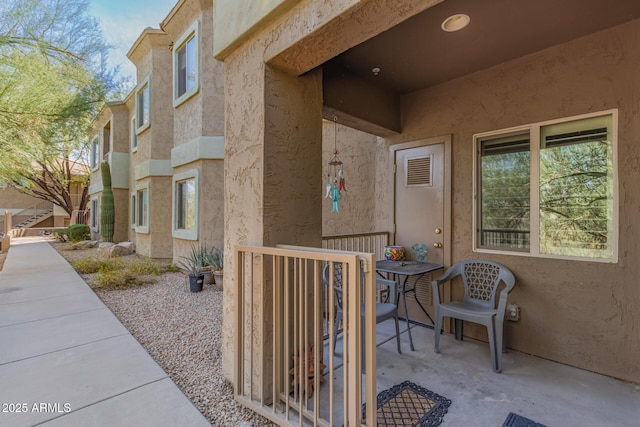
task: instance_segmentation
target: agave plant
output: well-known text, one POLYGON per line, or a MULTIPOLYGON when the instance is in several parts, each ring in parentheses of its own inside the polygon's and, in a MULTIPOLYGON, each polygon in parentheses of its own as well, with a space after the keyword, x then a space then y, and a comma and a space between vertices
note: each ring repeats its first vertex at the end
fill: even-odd
POLYGON ((197 276, 202 273, 202 269, 205 264, 202 248, 192 244, 191 249, 189 256, 181 256, 180 258, 184 259, 184 261, 178 261, 178 265, 189 273, 190 276, 197 276))
POLYGON ((204 261, 206 265, 210 265, 213 271, 222 271, 224 264, 224 256, 223 252, 219 249, 215 247, 211 247, 210 249, 205 249, 204 256, 204 261))

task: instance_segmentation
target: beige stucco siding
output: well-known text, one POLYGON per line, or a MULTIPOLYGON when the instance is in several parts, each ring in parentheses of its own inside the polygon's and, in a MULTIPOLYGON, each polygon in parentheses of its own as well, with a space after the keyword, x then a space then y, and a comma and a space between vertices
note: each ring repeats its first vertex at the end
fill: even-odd
MULTIPOLYGON (((517 284, 509 299, 521 307, 522 320, 506 323, 506 342, 508 347, 575 366, 634 381, 640 381, 640 365, 636 362, 640 349, 640 297, 637 235, 640 223, 637 213, 640 207, 640 146, 636 143, 640 132, 640 114, 637 107, 640 88, 637 77, 640 61, 640 20, 568 43, 491 69, 404 97, 402 101, 403 134, 388 141, 394 143, 447 134, 453 134, 453 238, 452 261, 474 258, 486 258, 503 263, 515 272, 517 284), (615 264, 487 254, 472 252, 473 134, 541 121, 600 111, 619 108, 618 128, 620 217, 619 263, 615 264)), ((476 334, 470 323, 464 333, 476 334)), ((483 331, 477 330, 480 337, 487 336, 483 331)))
POLYGON ((335 235, 361 233, 377 231, 387 231, 388 224, 382 229, 376 229, 375 213, 376 195, 379 191, 377 179, 376 156, 378 144, 378 139, 371 135, 354 129, 339 125, 335 126, 333 121, 324 121, 323 126, 322 191, 321 190, 323 221, 322 231, 323 235, 335 235), (343 168, 346 191, 342 192, 342 197, 339 202, 339 213, 332 212, 332 203, 330 198, 325 198, 326 192, 326 184, 330 181, 329 172, 333 176, 333 169, 329 166, 335 147, 337 147, 339 159, 344 163, 343 168))

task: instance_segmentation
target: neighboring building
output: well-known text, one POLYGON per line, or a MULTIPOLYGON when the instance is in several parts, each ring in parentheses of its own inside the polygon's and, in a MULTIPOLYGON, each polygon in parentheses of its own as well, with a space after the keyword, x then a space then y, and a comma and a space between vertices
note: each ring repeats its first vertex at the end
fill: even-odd
POLYGON ((170 189, 172 184, 171 150, 173 146, 173 138, 172 71, 171 65, 172 53, 170 48, 172 41, 166 33, 159 29, 146 28, 141 34, 128 53, 129 58, 137 68, 137 78, 138 84, 134 91, 135 113, 134 119, 137 145, 133 150, 131 165, 134 171, 135 180, 131 182, 131 189, 136 193, 130 198, 135 200, 130 213, 135 217, 136 249, 138 253, 154 258, 171 259, 173 255, 171 225, 171 209, 172 197, 170 189))
POLYGON ((171 191, 171 233, 173 237, 173 259, 188 255, 193 244, 222 247, 224 230, 224 206, 223 202, 224 186, 224 97, 223 88, 224 72, 222 63, 215 60, 211 54, 213 47, 213 5, 211 1, 180 0, 160 25, 173 42, 171 53, 171 63, 164 66, 173 69, 172 84, 166 85, 172 89, 170 105, 173 109, 173 145, 170 159, 173 170, 171 191))
POLYGON ((114 197, 115 220, 113 240, 117 242, 128 240, 129 236, 127 220, 128 215, 129 181, 128 177, 130 160, 129 147, 129 110, 124 102, 109 102, 102 109, 93 123, 95 133, 90 143, 90 165, 91 171, 89 192, 90 226, 92 235, 95 239, 100 236, 101 208, 101 197, 103 189, 101 170, 101 162, 108 162, 110 169, 112 190, 114 197))
MULTIPOLYGON (((396 231, 395 240, 407 246, 415 242, 394 229, 406 213, 421 212, 425 231, 439 234, 430 255, 448 265, 468 258, 485 258, 505 264, 515 273, 518 282, 509 299, 521 307, 521 320, 505 324, 507 345, 515 350, 630 381, 640 382, 639 352, 640 296, 637 232, 640 227, 638 174, 640 114, 637 108, 640 7, 636 2, 533 2, 411 1, 307 1, 269 0, 257 9, 251 0, 221 0, 215 1, 214 56, 225 63, 225 251, 231 255, 236 245, 273 246, 280 243, 318 247, 326 227, 322 203, 324 167, 321 118, 339 117, 341 123, 379 137, 367 155, 376 193, 368 208, 374 213, 350 220, 368 222, 357 228, 396 231), (599 176, 603 204, 587 207, 598 229, 577 230, 570 239, 558 240, 553 236, 566 212, 553 212, 552 199, 562 187, 545 185, 545 174, 563 169, 563 145, 583 151, 597 146, 600 154, 588 154, 597 170, 578 169, 579 174, 599 176), (533 162, 516 198, 523 207, 505 216, 521 220, 508 226, 522 238, 489 235, 501 226, 496 203, 481 204, 484 188, 500 196, 501 185, 492 180, 489 160, 501 160, 514 153, 533 162), (435 168, 430 176, 440 188, 436 206, 416 209, 397 201, 393 170, 425 155, 401 157, 414 148, 426 151, 435 168), (439 29, 446 17, 463 12, 470 14, 472 23, 465 30, 450 34, 439 29)), ((224 307, 224 373, 233 380, 235 313, 235 288, 233 257, 227 256, 224 307)), ((482 330, 468 327, 464 334, 486 340, 482 330)), ((570 192, 562 201, 577 195, 576 184, 563 183, 570 192)), ((505 164, 511 178, 526 176, 505 164)), ((362 189, 349 184, 347 196, 362 189)), ((579 186, 583 191, 591 184, 584 181, 579 186)))

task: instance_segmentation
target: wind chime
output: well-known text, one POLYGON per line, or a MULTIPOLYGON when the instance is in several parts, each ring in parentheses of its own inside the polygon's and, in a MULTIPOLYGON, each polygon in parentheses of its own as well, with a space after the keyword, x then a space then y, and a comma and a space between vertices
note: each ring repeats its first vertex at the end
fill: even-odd
POLYGON ((342 197, 342 191, 346 192, 345 181, 343 174, 343 163, 338 156, 339 153, 337 149, 337 116, 334 116, 334 146, 333 155, 329 163, 328 181, 326 185, 326 191, 325 198, 330 198, 332 204, 332 208, 331 212, 339 213, 339 202, 342 197))

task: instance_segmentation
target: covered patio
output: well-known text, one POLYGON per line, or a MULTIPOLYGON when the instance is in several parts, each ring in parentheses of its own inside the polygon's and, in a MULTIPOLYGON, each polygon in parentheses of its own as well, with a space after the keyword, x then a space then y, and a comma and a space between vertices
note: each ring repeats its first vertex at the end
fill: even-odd
POLYGON ((382 391, 405 380, 409 380, 452 401, 442 425, 451 426, 501 426, 510 412, 523 416, 546 426, 582 427, 587 426, 610 426, 629 427, 636 426, 640 417, 640 386, 511 350, 503 354, 503 370, 500 375, 492 371, 488 343, 467 338, 458 342, 451 333, 441 336, 440 355, 433 351, 433 330, 415 325, 412 330, 416 351, 410 351, 406 327, 402 322, 401 339, 403 354, 399 355, 396 350, 393 320, 378 324, 378 342, 387 341, 377 348, 377 391, 382 391))
MULTIPOLYGON (((377 1, 308 2, 273 1, 268 13, 247 16, 238 2, 216 2, 217 16, 235 19, 235 34, 217 34, 215 56, 225 62, 225 252, 232 253, 240 246, 274 248, 283 245, 319 248, 324 235, 384 231, 391 234, 390 243, 407 246, 424 242, 431 250, 428 260, 448 267, 462 260, 485 259, 508 266, 518 281, 508 300, 521 309, 521 319, 505 324, 506 345, 514 352, 505 354, 503 374, 493 374, 484 330, 465 326, 465 341, 455 341, 446 325, 440 355, 433 353, 433 331, 416 328, 414 353, 403 335, 403 355, 397 355, 394 341, 378 348, 375 392, 408 378, 454 402, 445 420, 453 425, 500 425, 511 411, 548 425, 633 425, 638 417, 638 344, 638 215, 638 137, 640 125, 637 103, 638 30, 640 13, 637 2, 558 2, 377 1), (606 200, 585 236, 563 235, 557 244, 554 233, 566 206, 585 211, 567 202, 592 183, 575 185, 556 205, 546 204, 562 185, 547 186, 545 167, 564 177, 599 176, 605 183, 596 199, 606 200), (337 118, 340 125, 371 135, 371 142, 353 155, 346 146, 355 138, 332 138, 342 152, 348 192, 328 234, 326 212, 330 207, 322 197, 327 175, 321 118, 337 118), (562 166, 576 164, 557 155, 567 146, 581 154, 592 146, 600 148, 587 157, 594 161, 574 174, 562 166), (414 208, 402 193, 411 186, 435 188, 433 202, 414 208), (472 24, 457 33, 441 31, 441 24, 458 12, 468 13, 472 24), (517 201, 492 217, 487 203, 493 194, 517 201), (409 171, 415 165, 428 165, 428 179, 415 183, 409 171), (518 238, 493 239, 492 233, 513 232, 518 238), (416 213, 417 222, 408 227, 405 212, 416 213), (516 219, 513 224, 491 223, 491 218, 516 219), (508 187, 498 179, 504 170, 510 171, 508 187), (364 201, 348 205, 361 194, 364 201), (603 382, 595 387, 586 378, 603 382)), ((314 286, 310 299, 287 300, 290 283, 268 274, 255 281, 252 276, 239 276, 237 258, 225 257, 229 286, 225 286, 225 374, 241 389, 244 379, 259 386, 246 395, 249 399, 272 387, 271 378, 289 371, 291 358, 312 341, 301 334, 297 345, 282 349, 278 369, 270 371, 270 348, 250 346, 239 352, 243 339, 237 332, 241 302, 252 309, 247 318, 258 320, 247 335, 276 347, 289 338, 276 321, 271 329, 264 325, 279 304, 288 305, 301 323, 319 315, 308 308, 321 291, 322 253, 299 263, 313 262, 313 269, 299 273, 298 296, 311 292, 303 279, 314 286), (234 377, 234 363, 250 359, 266 364, 249 364, 244 378, 234 377), (254 287, 249 294, 238 296, 249 277, 254 287)), ((260 403, 268 405, 279 392, 286 403, 290 392, 273 387, 260 403)), ((349 371, 350 387, 360 388, 359 365, 349 371)), ((349 337, 349 348, 356 349, 360 331, 349 337)), ((460 288, 453 285, 448 299, 460 296, 460 288)), ((428 301, 431 277, 422 286, 428 301)), ((294 257, 282 252, 282 265, 294 257)), ((308 323, 298 329, 318 331, 308 323)), ((368 260, 366 274, 375 273, 368 260)), ((344 425, 360 425, 353 418, 344 425)))

